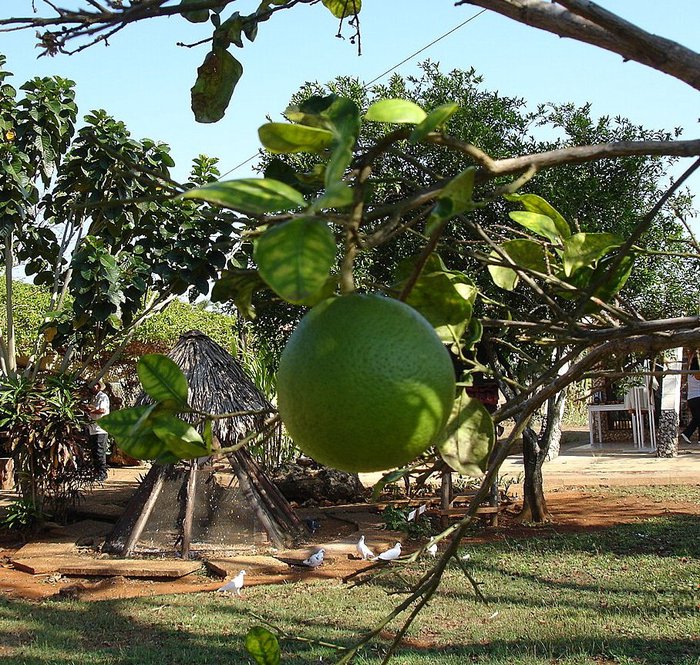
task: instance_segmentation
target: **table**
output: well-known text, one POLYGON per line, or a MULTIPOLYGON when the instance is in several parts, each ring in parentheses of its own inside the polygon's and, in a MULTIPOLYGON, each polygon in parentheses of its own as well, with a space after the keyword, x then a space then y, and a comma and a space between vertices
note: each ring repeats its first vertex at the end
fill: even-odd
POLYGON ((622 401, 621 403, 607 404, 588 404, 588 410, 589 432, 590 444, 591 446, 595 445, 594 438, 594 421, 595 421, 598 437, 597 436, 598 444, 602 444, 602 432, 600 412, 621 411, 629 413, 629 409, 622 401))
MULTIPOLYGON (((636 408, 630 408, 630 404, 622 402, 611 404, 588 404, 589 438, 591 446, 595 445, 594 436, 594 423, 597 434, 597 443, 602 445, 602 430, 600 414, 603 412, 622 411, 631 414, 632 418, 633 432, 633 441, 635 446, 641 449, 646 449, 644 438, 644 429, 643 412, 639 405, 635 404, 636 408)), ((648 426, 651 450, 655 449, 656 444, 653 417, 653 411, 645 408, 649 422, 648 426)))

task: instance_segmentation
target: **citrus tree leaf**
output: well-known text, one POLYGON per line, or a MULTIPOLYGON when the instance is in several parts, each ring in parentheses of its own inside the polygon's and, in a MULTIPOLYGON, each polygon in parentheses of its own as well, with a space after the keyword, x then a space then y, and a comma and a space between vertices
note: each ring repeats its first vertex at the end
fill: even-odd
POLYGON ((322 0, 322 4, 338 19, 343 19, 360 12, 362 3, 362 0, 322 0))
MULTIPOLYGON (((522 268, 544 273, 547 271, 547 264, 545 250, 540 244, 534 241, 525 239, 517 239, 504 242, 500 247, 515 264, 522 268)), ((510 267, 495 265, 489 265, 488 270, 495 284, 504 290, 513 291, 519 282, 518 273, 510 267)), ((502 261, 501 257, 494 251, 490 255, 494 260, 502 261)))
POLYGON ((187 379, 176 363, 166 356, 159 354, 146 354, 140 358, 137 364, 137 372, 144 390, 155 402, 162 402, 174 404, 178 409, 187 409, 188 387, 187 379))
POLYGON ((225 49, 220 47, 215 47, 205 58, 204 62, 197 70, 198 75, 195 83, 191 90, 191 106, 197 122, 204 123, 211 123, 219 121, 224 115, 236 85, 243 72, 243 68, 240 62, 225 49))
POLYGON ((409 141, 416 144, 431 132, 434 131, 444 124, 459 108, 458 103, 450 102, 439 106, 429 112, 426 118, 416 126, 409 137, 409 141))
POLYGON ((285 183, 272 179, 265 178, 261 179, 244 179, 213 183, 188 191, 182 195, 183 198, 196 199, 248 214, 263 214, 290 210, 306 204, 303 195, 285 183))
POLYGON ((215 282, 212 291, 211 298, 213 302, 232 302, 240 314, 245 318, 251 320, 255 318, 256 314, 252 301, 253 295, 258 291, 268 288, 266 284, 260 276, 257 270, 234 268, 228 268, 222 271, 220 279, 215 282))
MULTIPOLYGON (((615 256, 604 257, 599 263, 591 276, 590 281, 596 281, 603 276, 602 284, 594 291, 593 296, 604 302, 608 302, 623 288, 629 277, 633 268, 636 256, 632 255, 626 255, 621 257, 619 265, 613 268, 611 264, 616 260, 615 256)), ((589 301, 584 312, 588 313, 599 310, 600 306, 596 303, 589 301)))
POLYGON ((368 109, 365 115, 365 120, 376 122, 382 122, 402 124, 418 124, 425 120, 427 115, 423 109, 415 103, 408 100, 400 99, 383 99, 372 104, 368 109))
POLYGON ((463 272, 447 270, 439 257, 433 254, 429 259, 405 301, 423 315, 433 326, 442 342, 454 342, 460 339, 469 324, 478 291, 472 280, 463 272))
POLYGON ((449 218, 472 209, 475 205, 472 196, 476 171, 476 167, 469 167, 449 181, 439 194, 436 204, 431 212, 426 225, 426 234, 431 235, 437 227, 449 218))
POLYGON ((301 152, 318 153, 322 152, 330 146, 334 138, 332 132, 326 129, 297 124, 283 123, 268 123, 258 128, 258 134, 261 142, 268 151, 275 153, 292 153, 301 152))
POLYGON ((561 241, 559 231, 554 221, 548 216, 533 212, 525 211, 511 211, 508 216, 515 222, 535 233, 547 239, 553 243, 557 243, 561 241))
POLYGON ((386 485, 400 480, 411 471, 411 467, 408 467, 391 471, 383 475, 374 485, 372 489, 371 502, 377 502, 386 485))
POLYGON ((129 455, 137 459, 150 460, 158 458, 166 449, 165 443, 150 429, 149 418, 156 405, 148 405, 114 411, 100 418, 100 424, 115 440, 118 447, 129 455))
POLYGON ((462 391, 455 401, 452 414, 441 436, 441 441, 435 444, 443 460, 453 469, 461 474, 476 477, 481 476, 486 471, 489 455, 495 440, 495 433, 493 421, 490 414, 479 400, 467 396, 465 391, 462 391))
POLYGON ((255 661, 257 665, 279 665, 281 656, 281 652, 278 640, 272 632, 260 626, 254 626, 248 630, 245 640, 245 646, 247 651, 255 661))
POLYGON ((181 459, 193 459, 208 455, 210 452, 201 436, 193 426, 183 421, 175 415, 167 413, 159 413, 151 418, 151 427, 153 432, 164 443, 168 450, 181 459))
POLYGON ((341 181, 335 183, 326 189, 324 193, 311 204, 310 211, 315 212, 330 208, 341 208, 350 205, 353 200, 353 191, 346 182, 341 181))
POLYGON ((330 270, 335 260, 336 246, 334 235, 326 223, 320 219, 301 217, 271 227, 255 242, 254 257, 260 274, 274 292, 289 302, 297 304, 321 290, 329 276, 330 270))
POLYGON ((513 202, 518 202, 528 211, 544 215, 552 219, 558 231, 558 235, 559 239, 565 239, 572 235, 569 225, 563 216, 543 198, 534 194, 521 194, 515 193, 503 195, 507 200, 513 202))
POLYGON ((601 258, 613 249, 622 245, 623 241, 619 236, 609 233, 578 233, 573 235, 564 242, 564 251, 562 257, 565 276, 570 276, 582 267, 592 267, 601 258))
POLYGON ((190 22, 195 23, 201 23, 209 20, 209 9, 190 10, 186 10, 186 7, 193 4, 193 0, 181 0, 180 5, 183 9, 181 12, 181 16, 190 22))

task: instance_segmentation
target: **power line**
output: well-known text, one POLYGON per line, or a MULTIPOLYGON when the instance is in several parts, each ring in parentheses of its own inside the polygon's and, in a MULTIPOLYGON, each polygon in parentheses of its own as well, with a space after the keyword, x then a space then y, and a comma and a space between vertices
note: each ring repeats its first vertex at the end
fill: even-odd
MULTIPOLYGON (((486 12, 486 8, 478 12, 464 21, 443 34, 390 68, 367 83, 363 87, 364 91, 371 85, 393 71, 413 58, 420 54, 458 30, 478 17, 486 12)), ((254 159, 258 154, 257 152, 248 158, 221 175, 219 179, 223 178, 254 159)))

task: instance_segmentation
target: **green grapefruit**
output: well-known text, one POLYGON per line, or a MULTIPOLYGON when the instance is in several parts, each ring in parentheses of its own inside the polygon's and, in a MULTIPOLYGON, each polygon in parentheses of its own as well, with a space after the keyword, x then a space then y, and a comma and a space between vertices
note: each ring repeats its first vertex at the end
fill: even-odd
POLYGON ((450 357, 431 325, 413 309, 400 301, 377 295, 350 294, 325 300, 307 313, 291 336, 281 358, 277 380, 279 413, 290 435, 301 450, 319 462, 338 469, 353 472, 379 471, 404 465, 426 450, 443 428, 451 411, 455 395, 455 375, 450 357))

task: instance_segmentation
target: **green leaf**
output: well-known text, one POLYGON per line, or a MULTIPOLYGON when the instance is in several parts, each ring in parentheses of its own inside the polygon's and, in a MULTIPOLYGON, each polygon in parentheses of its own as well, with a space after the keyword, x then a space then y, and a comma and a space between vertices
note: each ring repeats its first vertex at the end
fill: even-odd
POLYGON ((236 85, 243 73, 243 68, 240 62, 224 48, 216 47, 205 57, 204 63, 197 70, 198 74, 197 79, 191 90, 191 105, 196 121, 202 123, 211 123, 219 121, 224 115, 236 85))
POLYGON ((383 475, 375 484, 372 490, 371 501, 376 502, 379 498, 386 485, 402 479, 405 475, 411 471, 411 468, 403 468, 397 470, 391 471, 383 475))
POLYGON ((330 208, 341 208, 350 205, 353 200, 353 191, 347 183, 341 181, 333 184, 318 198, 314 200, 309 208, 310 212, 316 212, 330 208))
POLYGON ((361 8, 362 0, 322 0, 322 4, 338 19, 344 19, 360 12, 361 8))
POLYGON ((544 215, 552 219, 558 231, 558 236, 557 240, 562 240, 571 236, 571 230, 567 222, 561 214, 543 198, 534 194, 509 194, 503 195, 507 200, 513 202, 518 202, 528 211, 544 215))
POLYGON ((140 358, 137 364, 137 372, 145 392, 156 402, 172 403, 178 408, 183 410, 187 408, 188 388, 187 379, 176 363, 166 356, 159 354, 146 354, 140 358))
POLYGON ((148 419, 156 405, 149 405, 114 411, 105 415, 100 420, 100 424, 115 440, 118 447, 129 455, 137 459, 150 460, 158 458, 166 449, 165 443, 152 432, 148 423, 148 419))
POLYGON ((562 239, 554 222, 550 217, 537 213, 526 211, 512 211, 508 214, 512 220, 524 227, 554 243, 559 243, 562 239))
MULTIPOLYGON (((505 241, 500 247, 506 254, 518 267, 542 273, 548 272, 545 249, 537 242, 525 239, 505 241)), ((489 265, 488 270, 495 284, 504 290, 513 291, 517 285, 519 280, 517 272, 505 266, 489 265)), ((497 261, 503 261, 495 250, 489 256, 497 261)))
POLYGON ((466 330, 472 315, 473 307, 478 291, 472 280, 463 272, 447 270, 439 256, 434 253, 428 260, 407 298, 406 302, 423 315, 433 326, 443 342, 457 342, 466 330))
MULTIPOLYGON (((209 17, 209 11, 206 9, 193 10, 187 11, 183 9, 180 15, 190 22, 195 23, 199 23, 206 22, 209 17)), ((189 5, 193 4, 193 0, 181 0, 180 5, 182 7, 186 7, 189 5)))
POLYGON ((613 249, 622 245, 623 241, 619 236, 609 233, 578 233, 573 235, 564 242, 564 251, 562 257, 565 275, 570 276, 582 267, 593 267, 596 262, 613 249))
POLYGON ((434 207, 426 224, 426 234, 431 235, 441 223, 454 216, 473 209, 475 205, 472 196, 476 171, 476 167, 469 167, 449 181, 441 191, 434 207))
POLYGON ((430 133, 434 131, 444 124, 459 108, 458 103, 450 102, 439 106, 432 110, 423 121, 416 126, 409 137, 409 141, 413 143, 417 143, 430 133))
POLYGON ((474 477, 481 476, 486 471, 489 455, 495 440, 494 424, 490 414, 479 400, 467 396, 463 390, 455 401, 452 414, 441 436, 441 441, 435 444, 443 460, 458 473, 474 477))
POLYGON ((224 182, 217 182, 198 188, 187 191, 182 197, 201 200, 248 214, 263 214, 286 211, 305 205, 305 201, 301 193, 284 183, 271 179, 242 179, 224 182))
POLYGON ((257 270, 230 268, 222 271, 221 278, 214 284, 211 297, 213 302, 225 302, 232 301, 240 314, 245 318, 251 320, 256 316, 255 309, 252 303, 252 297, 256 292, 267 288, 267 284, 262 279, 257 270))
POLYGON ((201 436, 194 427, 174 415, 167 413, 159 413, 152 418, 151 427, 156 436, 164 442, 167 449, 180 459, 195 459, 209 454, 210 452, 201 436))
POLYGON ((301 217, 271 227, 255 242, 254 255, 260 275, 279 296, 290 302, 298 304, 321 289, 328 278, 330 270, 335 260, 336 246, 335 239, 331 230, 325 222, 319 219, 301 217))
POLYGON ((311 127, 304 125, 284 123, 267 123, 258 129, 259 140, 268 151, 275 153, 293 153, 298 152, 321 153, 330 146, 333 141, 333 134, 329 130, 315 127, 311 127))
POLYGON ((281 656, 281 652, 278 640, 272 632, 261 626, 254 626, 248 630, 245 640, 245 648, 255 661, 257 665, 279 665, 281 656))
POLYGON ((418 124, 425 120, 427 115, 423 109, 415 103, 408 100, 400 99, 383 99, 374 103, 369 107, 365 116, 365 120, 376 122, 382 122, 402 124, 418 124))

